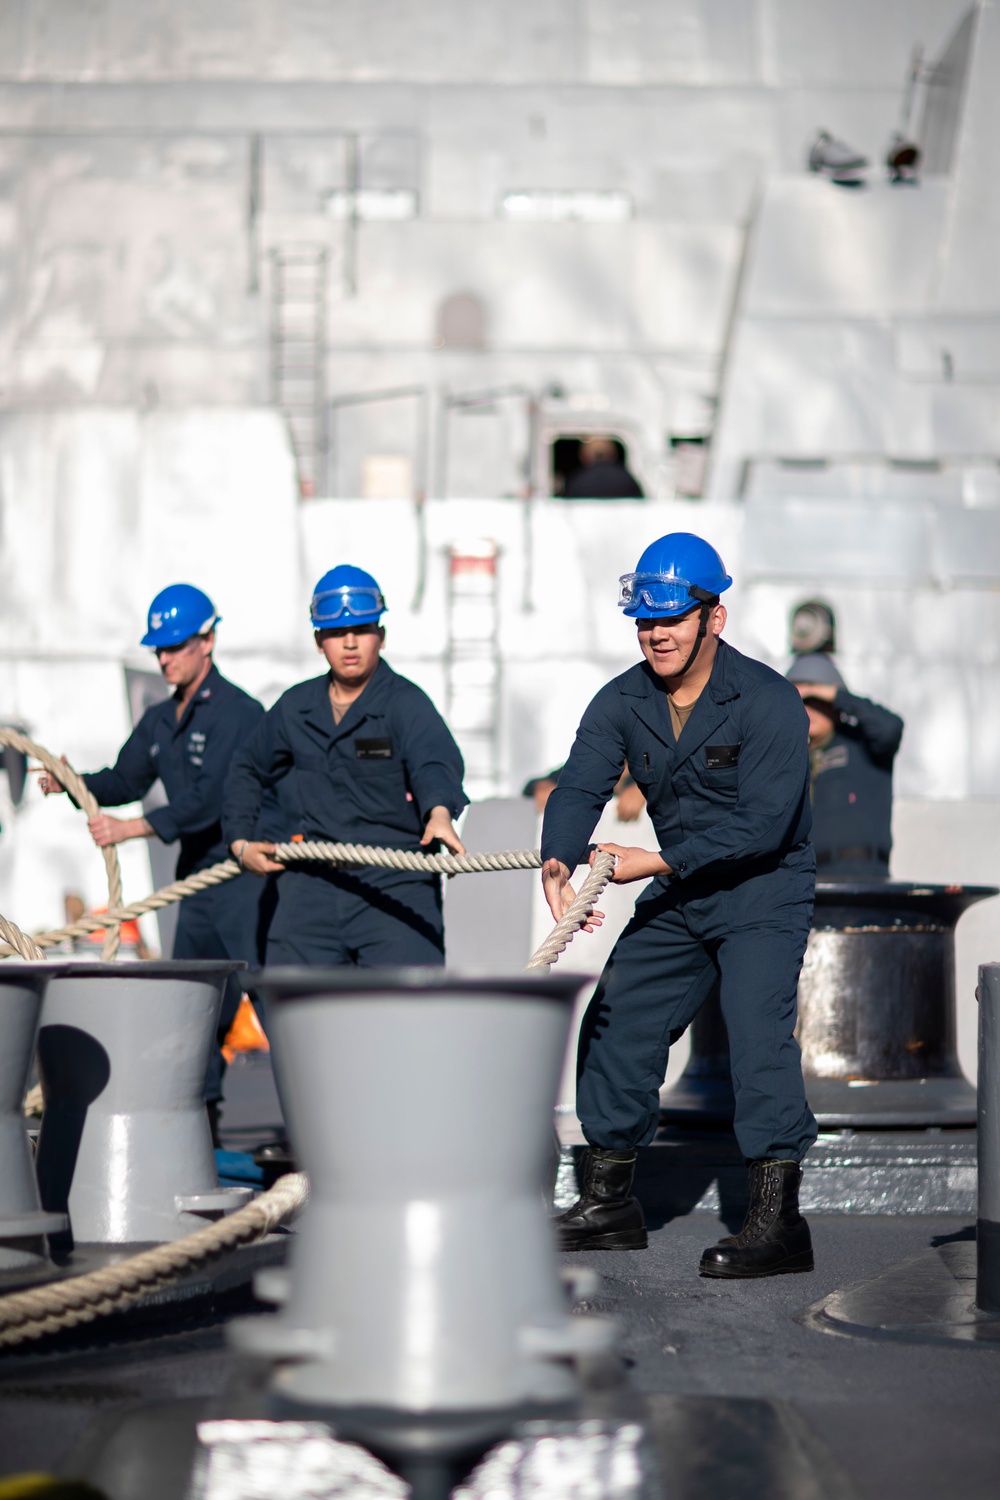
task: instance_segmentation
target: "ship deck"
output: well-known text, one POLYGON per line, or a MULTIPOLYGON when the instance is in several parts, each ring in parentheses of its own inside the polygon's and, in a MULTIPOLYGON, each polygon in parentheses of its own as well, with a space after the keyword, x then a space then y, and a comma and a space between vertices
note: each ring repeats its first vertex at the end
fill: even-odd
MULTIPOLYGON (((620 1320, 629 1385, 645 1402, 660 1444, 664 1494, 680 1500, 902 1500, 994 1500, 1000 1472, 1000 1324, 977 1321, 972 1311, 975 1225, 969 1214, 811 1213, 816 1272, 749 1282, 704 1280, 697 1273, 700 1251, 729 1227, 705 1208, 675 1213, 663 1206, 653 1214, 647 1251, 572 1256, 600 1273, 602 1287, 589 1306, 620 1320), (854 1298, 834 1295, 861 1286, 854 1298)), ((71 1473, 75 1455, 110 1419, 148 1403, 212 1399, 233 1388, 240 1370, 225 1344, 225 1318, 176 1308, 167 1326, 110 1333, 99 1326, 70 1344, 0 1357, 0 1476, 26 1470, 71 1473)), ((266 1077, 248 1072, 244 1114, 266 1114, 266 1077)))

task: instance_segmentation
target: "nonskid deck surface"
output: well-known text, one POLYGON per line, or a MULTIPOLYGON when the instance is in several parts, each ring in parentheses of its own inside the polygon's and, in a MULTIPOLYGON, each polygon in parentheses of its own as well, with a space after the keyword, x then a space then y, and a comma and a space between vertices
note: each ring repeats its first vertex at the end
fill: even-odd
MULTIPOLYGON (((932 1500, 958 1493, 966 1500, 993 1500, 1000 1465, 1000 1348, 825 1336, 796 1321, 805 1307, 851 1284, 867 1282, 938 1243, 964 1244, 969 1223, 955 1216, 824 1216, 813 1219, 818 1269, 813 1275, 744 1283, 706 1281, 696 1275, 700 1250, 725 1227, 703 1212, 674 1220, 652 1231, 648 1251, 571 1257, 594 1266, 604 1280, 593 1308, 620 1318, 631 1384, 648 1402, 664 1456, 666 1489, 680 1500, 761 1495, 776 1500, 932 1500)), ((0 1361, 0 1474, 60 1468, 96 1424, 144 1403, 215 1397, 229 1389, 238 1370, 224 1343, 222 1324, 193 1322, 159 1335, 115 1342, 95 1334, 89 1347, 5 1356, 0 1361)))
MULTIPOLYGON (((891 1322, 916 1273, 925 1307, 937 1295, 950 1313, 969 1292, 973 1221, 969 1214, 810 1214, 816 1252, 816 1273, 748 1282, 704 1280, 696 1274, 701 1250, 730 1228, 737 1205, 724 1196, 727 1224, 704 1201, 698 1210, 663 1196, 650 1205, 650 1247, 645 1251, 566 1256, 566 1261, 592 1265, 603 1281, 591 1307, 621 1320, 630 1386, 643 1400, 661 1452, 664 1492, 678 1500, 932 1500, 955 1494, 966 1500, 994 1500, 1000 1463, 1000 1344, 990 1341, 928 1341, 872 1336, 873 1328, 840 1329, 840 1338, 820 1331, 819 1305, 833 1318, 891 1322)), ((120 1417, 149 1403, 186 1401, 192 1411, 246 1386, 246 1371, 225 1348, 224 1323, 214 1314, 181 1310, 167 1327, 93 1327, 76 1345, 0 1353, 0 1476, 27 1471, 59 1472, 120 1417)), ((273 1106, 257 1112, 270 1087, 265 1068, 234 1070, 231 1123, 242 1145, 251 1145, 256 1114, 262 1140, 274 1131, 273 1106)))

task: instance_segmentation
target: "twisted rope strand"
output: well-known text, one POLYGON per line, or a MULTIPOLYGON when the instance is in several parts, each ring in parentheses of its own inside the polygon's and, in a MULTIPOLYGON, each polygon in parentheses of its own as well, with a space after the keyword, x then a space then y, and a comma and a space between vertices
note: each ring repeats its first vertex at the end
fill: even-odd
POLYGON ((241 1209, 181 1239, 151 1248, 128 1260, 61 1282, 49 1283, 0 1299, 0 1347, 8 1347, 93 1320, 139 1300, 152 1290, 192 1271, 199 1265, 241 1245, 252 1243, 298 1215, 308 1199, 308 1183, 304 1174, 289 1174, 241 1209))
POLYGON ((163 908, 186 897, 223 882, 242 872, 235 860, 227 860, 180 881, 174 882, 138 901, 101 914, 90 914, 60 928, 34 933, 33 938, 40 948, 50 948, 60 943, 104 928, 110 920, 120 923, 163 908))
POLYGON ((555 962, 594 911, 601 894, 612 878, 617 856, 598 850, 594 855, 592 867, 579 892, 562 918, 528 961, 526 971, 550 965, 555 962))
MULTIPOLYGON (((275 858, 283 863, 322 862, 340 865, 395 869, 444 874, 475 873, 541 868, 541 859, 538 850, 506 851, 459 856, 443 853, 432 855, 416 851, 394 850, 379 847, 327 842, 289 842, 275 845, 275 858)), ((159 909, 237 876, 243 871, 234 859, 227 860, 175 882, 128 906, 111 909, 106 913, 88 915, 62 927, 33 934, 33 938, 40 948, 47 948, 103 928, 111 921, 119 923, 159 909)))
MULTIPOLYGON (((263 1237, 298 1214, 308 1199, 308 1182, 304 1174, 288 1174, 247 1206, 181 1239, 151 1249, 118 1264, 61 1282, 51 1283, 0 1299, 0 1347, 10 1347, 105 1316, 138 1300, 155 1287, 174 1281, 209 1259, 263 1237)), ((44 947, 106 927, 104 958, 115 957, 120 922, 158 909, 236 876, 242 869, 232 858, 170 885, 127 907, 122 907, 120 869, 113 847, 103 851, 109 875, 109 911, 102 916, 91 916, 31 938, 0 914, 0 934, 10 952, 28 959, 42 958, 44 947)), ((475 855, 429 854, 328 842, 276 844, 274 857, 285 864, 314 860, 343 865, 425 871, 451 874, 541 868, 539 851, 505 851, 475 855)), ((597 851, 590 872, 566 913, 529 960, 525 970, 551 966, 586 922, 614 871, 615 856, 597 851)), ((101 811, 77 773, 18 731, 0 728, 0 741, 36 758, 72 793, 90 817, 101 811)))
MULTIPOLYGON (((81 777, 66 761, 58 759, 45 748, 14 728, 0 728, 0 745, 8 746, 40 762, 49 773, 72 795, 89 819, 100 815, 101 808, 81 777)), ((115 959, 119 945, 119 922, 109 914, 121 906, 123 898, 122 878, 117 852, 113 845, 101 849, 107 873, 109 915, 93 929, 104 927, 106 932, 101 956, 106 960, 115 959)))
POLYGON ((45 958, 41 947, 30 937, 23 932, 17 925, 0 914, 0 934, 13 951, 26 960, 35 960, 45 958))
MULTIPOLYGON (((92 1321, 141 1299, 148 1291, 182 1277, 198 1265, 240 1245, 253 1242, 297 1215, 308 1199, 308 1181, 303 1174, 289 1174, 242 1209, 182 1239, 153 1248, 119 1264, 61 1282, 51 1283, 0 1299, 0 1348, 13 1346, 92 1321)), ((525 966, 527 970, 549 967, 557 959, 593 911, 599 896, 613 875, 615 856, 598 851, 586 880, 567 911, 525 966)), ((530 868, 541 863, 536 853, 522 850, 513 854, 461 857, 472 870, 498 868, 493 861, 506 860, 499 868, 530 868)), ((40 956, 40 950, 12 923, 0 916, 0 933, 26 957, 40 956)))
MULTIPOLYGON (((538 850, 499 851, 459 856, 443 853, 434 855, 341 843, 307 842, 275 845, 275 858, 287 864, 309 861, 453 874, 542 868, 538 850)), ((39 950, 32 956, 42 956, 41 950, 100 929, 112 921, 120 923, 157 910, 242 873, 237 861, 230 859, 167 886, 141 900, 101 915, 89 915, 63 927, 34 934, 32 939, 21 937, 39 950)), ((614 870, 614 856, 596 853, 592 869, 569 911, 538 951, 552 954, 546 958, 532 957, 529 968, 553 962, 589 916, 614 870), (605 871, 603 879, 598 878, 598 871, 605 871)), ((11 940, 0 924, 0 935, 8 944, 5 957, 14 951, 29 956, 11 940)))

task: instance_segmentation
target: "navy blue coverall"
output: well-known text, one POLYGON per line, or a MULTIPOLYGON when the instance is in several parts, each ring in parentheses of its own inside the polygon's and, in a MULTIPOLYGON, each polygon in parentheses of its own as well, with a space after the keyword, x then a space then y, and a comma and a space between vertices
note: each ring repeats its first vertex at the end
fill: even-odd
MULTIPOLYGON (((305 838, 417 850, 429 809, 442 804, 456 817, 468 801, 462 787, 463 761, 451 733, 425 693, 381 659, 363 691, 336 724, 329 696, 329 674, 293 686, 276 703, 235 758, 225 787, 224 820, 226 843, 252 838, 264 791, 282 779, 282 808, 293 810, 296 831, 305 838)), ((339 869, 318 863, 291 867, 277 878, 278 899, 267 942, 267 962, 366 966, 441 965, 445 960, 440 876, 382 869, 339 869)))
POLYGON ((811 749, 813 822, 812 836, 820 879, 881 878, 888 876, 891 845, 892 771, 904 728, 902 718, 869 700, 839 689, 831 705, 834 714, 833 737, 811 749))
POLYGON ((658 1100, 671 1042, 679 1038, 717 983, 729 1037, 739 1146, 747 1159, 801 1159, 816 1137, 816 1124, 805 1100, 799 1048, 794 1038, 797 982, 811 923, 815 878, 810 822, 807 720, 797 689, 770 669, 720 642, 711 675, 676 742, 665 688, 644 661, 605 685, 584 713, 570 757, 545 810, 541 857, 559 859, 571 870, 586 856, 587 842, 624 764, 644 793, 663 859, 675 873, 652 880, 613 951, 586 1015, 580 1036, 577 1107, 587 1141, 605 1149, 629 1149, 649 1143, 658 1125, 658 1100))
MULTIPOLYGON (((223 784, 233 755, 264 717, 263 705, 223 677, 214 664, 178 721, 173 696, 147 710, 121 750, 114 767, 84 775, 83 780, 103 808, 140 800, 160 778, 169 803, 143 815, 164 843, 180 842, 175 878, 180 879, 230 857, 222 835, 223 784)), ((262 957, 259 929, 264 882, 245 874, 184 899, 180 904, 172 956, 176 959, 244 959, 253 966, 262 957)), ((216 1035, 220 1046, 229 1029, 239 1004, 243 984, 237 975, 227 981, 216 1035)), ((205 1099, 217 1102, 222 1096, 223 1059, 217 1045, 210 1060, 205 1099)))

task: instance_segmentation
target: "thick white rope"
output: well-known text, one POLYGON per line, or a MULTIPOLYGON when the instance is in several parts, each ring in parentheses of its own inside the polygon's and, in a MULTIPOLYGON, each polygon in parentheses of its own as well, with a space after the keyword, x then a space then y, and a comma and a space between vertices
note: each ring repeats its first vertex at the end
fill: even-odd
POLYGON ((22 958, 29 961, 44 959, 45 955, 41 947, 15 924, 0 914, 0 935, 13 951, 22 958))
POLYGON ((199 1265, 237 1247, 259 1240, 299 1214, 308 1199, 308 1182, 303 1173, 283 1175, 274 1186, 241 1209, 181 1239, 154 1247, 128 1260, 73 1278, 36 1287, 0 1298, 0 1347, 9 1347, 102 1317, 145 1297, 152 1290, 188 1274, 199 1265))
MULTIPOLYGON (((182 1239, 157 1246, 130 1259, 78 1277, 48 1284, 0 1298, 0 1347, 9 1347, 96 1319, 141 1299, 153 1288, 178 1279, 208 1259, 258 1239, 298 1214, 308 1199, 308 1182, 303 1174, 288 1174, 242 1209, 182 1239)), ((275 857, 285 864, 310 860, 346 865, 427 871, 451 874, 541 868, 539 851, 507 851, 479 855, 427 854, 344 844, 303 842, 276 845, 275 857)), ((227 860, 137 902, 32 938, 0 914, 0 935, 12 951, 29 960, 44 957, 43 948, 105 926, 117 945, 118 924, 234 877, 241 869, 235 860, 227 860)), ((567 911, 526 964, 526 971, 551 966, 586 922, 614 871, 615 856, 598 851, 594 854, 592 868, 567 911)), ((0 731, 0 743, 9 743, 36 757, 82 801, 76 786, 70 786, 66 766, 16 731, 0 731)), ((89 796, 76 774, 71 773, 79 788, 89 796)))
MULTIPOLYGON (((49 773, 66 788, 89 818, 99 816, 101 808, 83 780, 65 760, 58 759, 45 748, 14 728, 0 728, 0 745, 6 745, 39 761, 49 773)), ((102 957, 106 960, 114 960, 119 946, 119 922, 110 914, 122 905, 123 894, 121 872, 117 852, 113 845, 101 849, 107 873, 109 914, 88 930, 105 929, 102 957)))
POLYGON ((597 850, 593 857, 593 864, 581 888, 564 915, 528 961, 526 971, 553 964, 593 913, 601 894, 612 878, 617 856, 597 850))
MULTIPOLYGON (((539 850, 518 850, 459 855, 449 853, 427 854, 422 852, 343 843, 313 841, 279 843, 274 846, 274 857, 283 864, 319 862, 348 867, 355 866, 455 875, 462 873, 491 873, 499 871, 542 868, 539 850)), ((235 860, 228 859, 171 884, 138 901, 99 915, 90 915, 59 928, 33 934, 34 941, 41 948, 48 948, 102 928, 111 920, 120 923, 163 908, 186 897, 229 880, 243 872, 235 860)))
MULTIPOLYGON (((171 1282, 223 1252, 257 1240, 297 1215, 307 1201, 308 1183, 304 1174, 288 1174, 242 1209, 182 1239, 153 1248, 123 1262, 66 1281, 50 1283, 0 1299, 0 1348, 9 1347, 96 1319, 142 1298, 153 1288, 171 1282)), ((597 900, 614 872, 615 856, 598 851, 586 880, 567 911, 528 962, 526 970, 545 968, 554 963, 594 910, 597 900)), ((0 916, 0 931, 24 957, 39 957, 39 949, 12 923, 0 916)))

